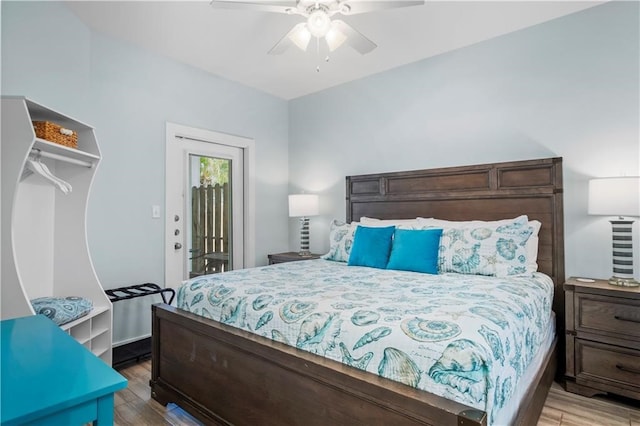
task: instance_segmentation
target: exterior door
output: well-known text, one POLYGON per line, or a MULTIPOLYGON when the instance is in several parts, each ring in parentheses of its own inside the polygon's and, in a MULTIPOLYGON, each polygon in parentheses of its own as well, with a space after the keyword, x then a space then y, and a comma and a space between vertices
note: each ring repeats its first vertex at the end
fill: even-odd
POLYGON ((240 143, 229 138, 245 139, 229 135, 178 126, 179 132, 168 124, 166 155, 165 283, 166 287, 175 287, 185 280, 196 276, 245 267, 245 181, 245 150, 240 143))

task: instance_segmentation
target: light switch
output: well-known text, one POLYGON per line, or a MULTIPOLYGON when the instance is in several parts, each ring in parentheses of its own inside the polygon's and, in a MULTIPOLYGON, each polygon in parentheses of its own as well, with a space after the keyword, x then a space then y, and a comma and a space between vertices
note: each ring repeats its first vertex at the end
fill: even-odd
POLYGON ((153 205, 152 208, 152 218, 160 218, 160 206, 158 205, 153 205))

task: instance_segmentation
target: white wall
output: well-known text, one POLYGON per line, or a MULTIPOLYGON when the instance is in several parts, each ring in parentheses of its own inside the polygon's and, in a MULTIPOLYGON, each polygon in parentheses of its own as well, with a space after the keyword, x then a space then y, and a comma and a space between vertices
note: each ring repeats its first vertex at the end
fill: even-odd
MULTIPOLYGON (((2 2, 2 95, 22 95, 95 126, 103 157, 94 182, 88 208, 88 241, 95 267, 104 289, 147 282, 164 283, 164 221, 151 218, 152 205, 164 206, 165 121, 253 138, 256 144, 256 215, 255 256, 258 264, 267 264, 267 253, 287 250, 288 140, 288 107, 286 101, 206 73, 112 38, 91 31, 60 2, 2 2)), ((121 342, 150 333, 150 305, 153 297, 114 304, 114 342, 121 342)))
MULTIPOLYGON (((322 215, 311 220, 311 250, 325 253, 328 248, 328 224, 332 218, 345 219, 345 175, 394 171, 561 156, 564 160, 565 253, 567 274, 608 278, 611 274, 611 226, 605 217, 587 216, 587 182, 590 177, 640 175, 639 94, 639 2, 615 2, 592 8, 582 12, 314 94, 290 102, 289 165, 291 192, 302 190, 320 193, 322 215)), ((636 276, 640 278, 640 235, 637 222, 634 233, 636 253, 636 276)), ((290 246, 297 246, 296 224, 290 222, 290 246)))

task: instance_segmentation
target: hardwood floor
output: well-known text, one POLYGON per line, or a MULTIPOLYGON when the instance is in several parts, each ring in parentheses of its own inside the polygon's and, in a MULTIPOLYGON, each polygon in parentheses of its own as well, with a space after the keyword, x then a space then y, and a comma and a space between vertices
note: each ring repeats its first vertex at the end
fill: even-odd
MULTIPOLYGON (((559 384, 554 383, 547 399, 537 426, 640 426, 640 404, 632 401, 623 402, 616 399, 600 397, 588 398, 565 392, 559 384)), ((115 394, 115 403, 114 424, 123 426, 128 425, 165 425, 184 426, 198 425, 202 424, 174 404, 164 407, 150 398, 150 392, 148 384, 150 378, 151 361, 148 360, 119 370, 129 381, 127 388, 115 394)))

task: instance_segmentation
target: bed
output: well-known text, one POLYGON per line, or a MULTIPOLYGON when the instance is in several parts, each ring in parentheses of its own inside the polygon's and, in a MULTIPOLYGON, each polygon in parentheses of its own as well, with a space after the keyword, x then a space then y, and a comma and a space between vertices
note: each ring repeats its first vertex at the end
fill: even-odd
MULTIPOLYGON (((166 305, 153 305, 152 397, 163 404, 176 403, 208 424, 381 424, 484 425, 490 422, 489 413, 470 404, 465 404, 363 370, 361 365, 349 365, 289 345, 203 316, 202 307, 199 315, 166 305)), ((535 424, 556 371, 558 360, 557 335, 562 335, 563 301, 561 287, 564 280, 562 195, 562 162, 559 158, 346 177, 347 222, 358 221, 361 217, 394 218, 436 217, 451 220, 496 220, 527 214, 529 219, 540 221, 537 268, 549 278, 549 285, 554 288, 552 305, 557 322, 550 332, 546 349, 539 354, 539 367, 529 373, 528 388, 521 392, 524 396, 514 410, 513 424, 535 424)), ((347 356, 354 347, 360 349, 366 344, 357 342, 337 349, 347 356)), ((302 262, 289 268, 318 267, 323 260, 302 262)), ((262 268, 269 273, 285 264, 262 268)), ((234 309, 229 309, 224 319, 234 316, 234 309)), ((378 328, 373 340, 386 332, 378 328)), ((358 321, 368 321, 366 315, 360 315, 358 321)), ((364 361, 353 356, 354 364, 364 361)))

